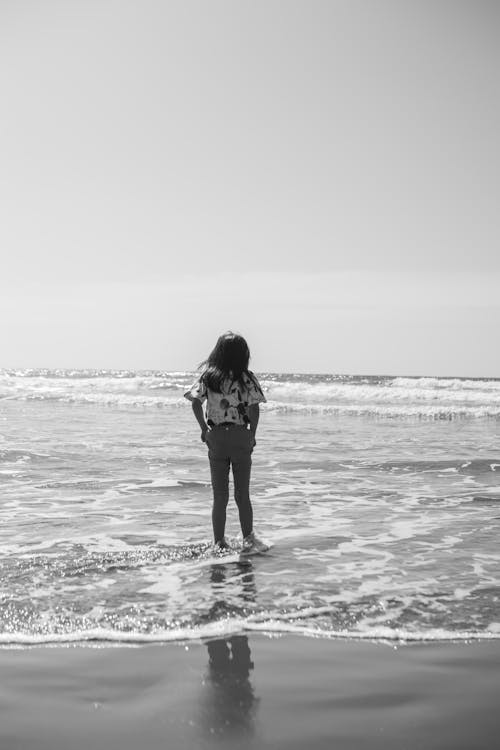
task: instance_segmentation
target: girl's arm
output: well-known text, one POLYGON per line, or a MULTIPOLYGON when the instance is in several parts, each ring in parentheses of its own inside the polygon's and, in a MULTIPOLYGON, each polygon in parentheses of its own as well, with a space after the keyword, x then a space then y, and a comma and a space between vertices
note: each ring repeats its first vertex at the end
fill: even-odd
POLYGON ((248 413, 250 425, 250 429, 255 440, 255 436, 259 420, 260 412, 259 404, 257 403, 255 404, 250 404, 248 408, 248 413))
POLYGON ((195 417, 202 431, 201 434, 201 438, 202 442, 206 442, 206 434, 208 430, 208 426, 204 418, 202 402, 198 398, 193 398, 192 403, 192 409, 195 417))

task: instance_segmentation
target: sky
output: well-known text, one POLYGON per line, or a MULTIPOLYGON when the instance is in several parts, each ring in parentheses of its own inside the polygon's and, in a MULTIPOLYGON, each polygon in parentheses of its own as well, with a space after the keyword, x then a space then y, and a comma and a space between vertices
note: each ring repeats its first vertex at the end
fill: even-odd
POLYGON ((0 367, 70 367, 193 369, 208 354, 220 333, 233 329, 248 338, 255 371, 274 371, 451 375, 500 377, 500 189, 499 4, 490 0, 49 0, 0 0, 0 367))

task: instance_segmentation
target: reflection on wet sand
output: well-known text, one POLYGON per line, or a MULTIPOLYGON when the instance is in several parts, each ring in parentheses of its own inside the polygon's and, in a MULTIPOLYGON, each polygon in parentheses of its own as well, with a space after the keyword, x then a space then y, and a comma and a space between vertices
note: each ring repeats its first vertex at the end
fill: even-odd
MULTIPOLYGON (((255 695, 250 679, 250 671, 254 668, 247 636, 243 635, 234 635, 226 638, 212 640, 206 643, 208 654, 208 670, 203 683, 203 726, 206 733, 212 735, 248 735, 253 733, 255 715, 259 699, 255 695)), ((256 593, 255 582, 251 564, 239 566, 240 572, 231 581, 231 597, 233 604, 235 597, 234 586, 238 586, 237 597, 244 606, 255 601, 256 593)), ((216 598, 211 608, 211 616, 227 611, 228 605, 224 598, 224 588, 228 572, 226 565, 215 565, 211 567, 210 579, 216 598)))

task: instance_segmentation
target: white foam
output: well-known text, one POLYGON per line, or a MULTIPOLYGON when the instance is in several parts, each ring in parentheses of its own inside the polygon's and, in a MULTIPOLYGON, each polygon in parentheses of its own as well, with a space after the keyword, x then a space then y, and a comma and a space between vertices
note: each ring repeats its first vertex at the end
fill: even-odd
POLYGON ((475 379, 475 380, 455 378, 440 378, 420 377, 422 378, 395 377, 391 383, 392 387, 398 387, 414 389, 429 389, 466 390, 478 390, 483 391, 487 390, 500 392, 500 380, 484 379, 475 379))
POLYGON ((448 419, 463 418, 496 418, 500 416, 500 405, 470 406, 466 405, 458 406, 449 406, 437 403, 433 405, 413 405, 410 399, 404 404, 393 404, 389 403, 385 405, 355 403, 342 405, 301 403, 269 401, 266 407, 270 410, 285 413, 320 414, 336 416, 360 416, 384 418, 448 419))
POLYGON ((333 629, 323 629, 287 622, 274 618, 260 622, 256 622, 249 619, 228 618, 224 620, 210 623, 199 627, 190 627, 160 630, 150 633, 117 631, 110 629, 98 628, 67 633, 45 633, 41 634, 9 633, 0 633, 0 646, 24 646, 78 643, 84 644, 89 642, 127 645, 195 641, 224 638, 243 633, 282 634, 290 634, 318 638, 351 640, 386 641, 398 643, 417 642, 463 642, 487 640, 500 640, 500 631, 494 622, 491 630, 481 631, 465 630, 453 631, 445 629, 433 628, 427 630, 413 631, 406 629, 393 629, 386 626, 378 626, 363 630, 333 629))
MULTIPOLYGON (((262 378, 262 382, 268 402, 266 408, 283 412, 302 412, 387 417, 449 418, 458 417, 500 417, 500 381, 427 378, 352 378, 309 376, 275 376, 262 378)), ((140 372, 93 370, 75 371, 53 370, 30 370, 22 371, 0 370, 0 398, 10 400, 34 400, 122 407, 179 407, 186 404, 182 394, 194 377, 193 373, 140 372)))

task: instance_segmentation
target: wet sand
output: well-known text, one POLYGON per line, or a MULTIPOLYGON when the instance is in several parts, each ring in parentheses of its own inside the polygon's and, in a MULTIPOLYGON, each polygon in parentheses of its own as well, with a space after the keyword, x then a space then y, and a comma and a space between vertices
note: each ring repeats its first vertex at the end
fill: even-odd
POLYGON ((264 636, 241 636, 198 644, 166 644, 133 648, 61 646, 0 651, 0 750, 178 750, 216 747, 305 749, 327 748, 378 749, 486 750, 496 746, 500 730, 500 642, 415 644, 403 646, 286 636, 271 639, 264 636))

